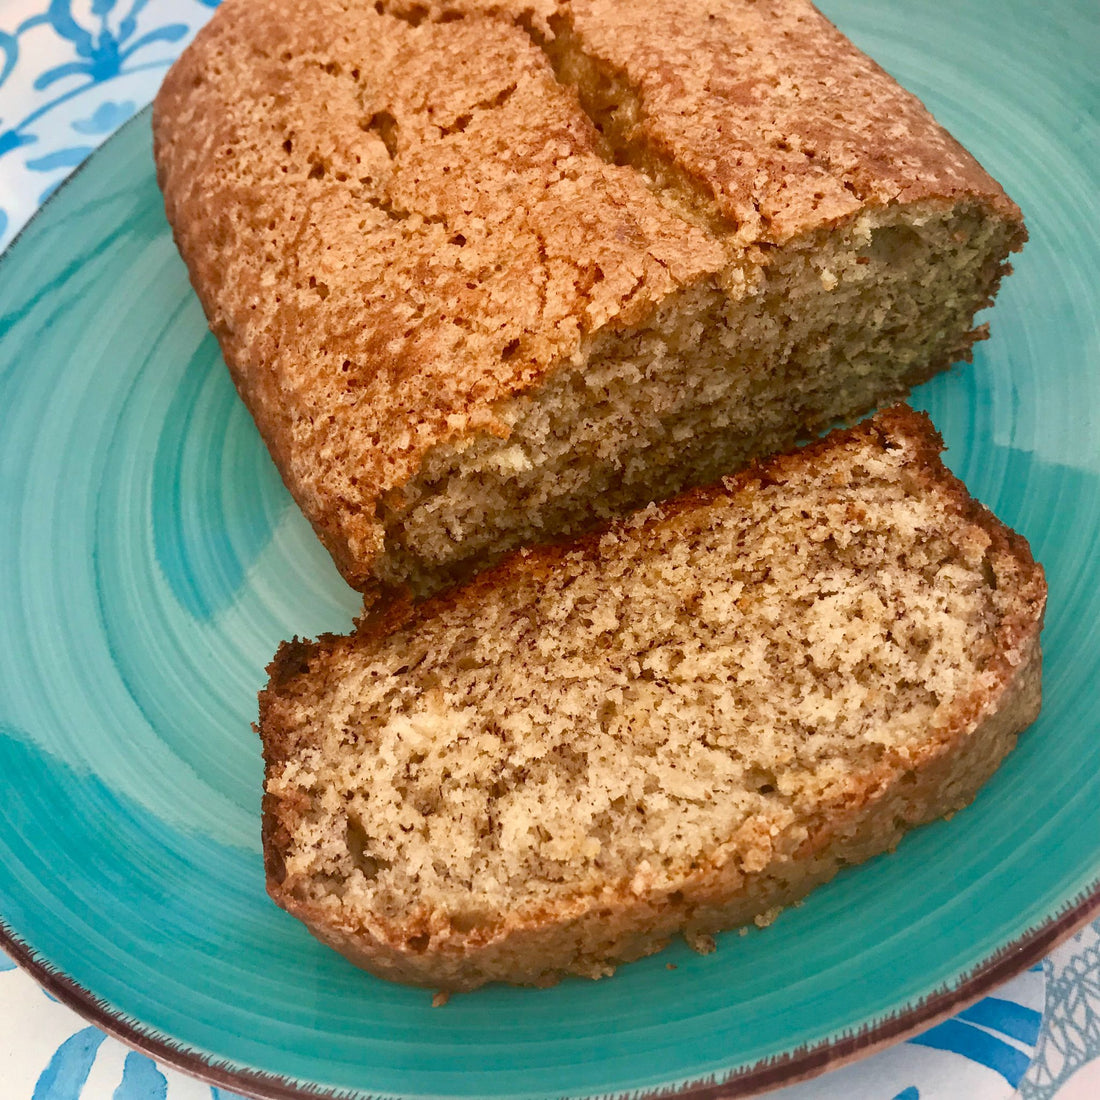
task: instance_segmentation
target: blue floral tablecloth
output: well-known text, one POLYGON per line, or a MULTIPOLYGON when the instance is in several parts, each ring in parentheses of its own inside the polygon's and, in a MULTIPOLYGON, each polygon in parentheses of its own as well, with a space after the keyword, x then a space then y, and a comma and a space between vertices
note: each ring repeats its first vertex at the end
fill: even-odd
MULTIPOLYGON (((168 66, 211 12, 217 0, 0 0, 0 248, 4 248, 50 193, 103 140, 152 97, 168 66)), ((927 1033, 855 1065, 774 1094, 784 1100, 932 1100, 1090 1100, 1100 1097, 1100 920, 1053 953, 1044 963, 927 1033)), ((232 1100, 234 1094, 198 1082, 125 1048, 49 997, 0 953, 0 1100, 232 1100)))

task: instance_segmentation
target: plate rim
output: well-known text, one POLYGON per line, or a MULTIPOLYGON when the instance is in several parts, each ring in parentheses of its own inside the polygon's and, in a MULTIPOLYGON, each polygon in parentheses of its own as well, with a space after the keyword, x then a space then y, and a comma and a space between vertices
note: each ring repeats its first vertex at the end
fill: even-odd
MULTIPOLYGON (((600 1094, 605 1100, 723 1100, 754 1096, 778 1087, 797 1084, 891 1046, 950 1017, 1042 959, 1100 913, 1100 882, 1099 878, 1058 913, 981 960, 955 987, 941 987, 922 999, 851 1034, 794 1049, 729 1072, 720 1078, 712 1075, 655 1088, 600 1094)), ((240 1066, 234 1069, 180 1041, 147 1031, 63 972, 36 957, 33 948, 14 933, 0 913, 0 947, 48 993, 111 1036, 154 1059, 212 1085, 245 1092, 258 1100, 366 1100, 372 1096, 391 1098, 394 1094, 330 1088, 240 1066)))
MULTIPOLYGON (((1100 913, 1100 880, 1099 876, 1059 909, 974 964, 953 987, 947 984, 877 1020, 863 1023, 852 1033, 787 1050, 754 1063, 668 1084, 608 1093, 573 1094, 603 1100, 731 1100, 735 1097, 748 1097, 814 1078, 825 1072, 869 1056, 945 1020, 1042 959, 1100 913)), ((34 947, 17 935, 0 912, 0 948, 52 996, 105 1033, 162 1064, 181 1071, 202 1082, 264 1100, 392 1100, 397 1094, 322 1085, 250 1068, 214 1056, 134 1020, 36 954, 34 947)), ((122 133, 148 123, 154 109, 151 103, 137 111, 94 149, 50 194, 0 253, 0 279, 7 260, 51 206, 122 133)))

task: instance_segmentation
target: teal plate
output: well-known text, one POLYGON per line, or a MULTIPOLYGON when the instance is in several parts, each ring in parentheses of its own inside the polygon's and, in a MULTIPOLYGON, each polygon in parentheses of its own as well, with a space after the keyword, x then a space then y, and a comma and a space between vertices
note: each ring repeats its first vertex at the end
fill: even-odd
POLYGON ((123 129, 48 204, 0 262, 0 630, 0 909, 5 943, 53 990, 96 1021, 160 1058, 254 1095, 531 1097, 696 1088, 697 1095, 746 1091, 806 1075, 933 1021, 1039 957, 1100 904, 1100 322, 1098 10, 1094 2, 830 3, 827 13, 931 106, 1023 205, 1033 237, 994 310, 994 339, 980 347, 974 364, 938 378, 914 395, 947 437, 950 463, 979 497, 1029 538, 1050 582, 1044 714, 969 810, 906 838, 896 854, 844 873, 765 931, 726 935, 708 958, 677 946, 597 984, 573 979, 547 991, 489 988, 434 1010, 426 993, 372 979, 324 948, 265 898, 259 836, 261 753, 250 728, 264 667, 282 637, 348 627, 357 604, 291 502, 229 380, 172 243, 152 173, 148 114, 123 129))

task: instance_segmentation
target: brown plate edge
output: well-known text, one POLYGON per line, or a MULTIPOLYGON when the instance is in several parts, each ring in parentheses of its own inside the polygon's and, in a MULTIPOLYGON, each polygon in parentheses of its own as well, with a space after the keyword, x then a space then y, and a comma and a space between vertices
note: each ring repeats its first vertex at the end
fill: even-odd
MULTIPOLYGON (((627 1093, 605 1094, 604 1100, 734 1100, 800 1082, 867 1056, 945 1020, 1043 958, 1100 913, 1100 879, 1072 900, 1065 910, 1006 945, 974 967, 956 987, 937 990, 917 1004, 847 1036, 791 1051, 736 1071, 719 1081, 712 1077, 651 1090, 631 1090, 627 1093)), ((51 995, 112 1037, 160 1062, 208 1083, 263 1100, 367 1100, 368 1093, 326 1090, 323 1086, 305 1086, 277 1076, 243 1069, 231 1069, 194 1050, 146 1032, 95 997, 93 993, 38 959, 0 918, 0 946, 51 995)))
POLYGON ((1003 946, 973 968, 957 986, 941 988, 909 1008, 860 1029, 857 1033, 763 1060, 720 1081, 695 1082, 672 1089, 634 1093, 631 1100, 729 1100, 751 1096, 804 1081, 863 1058, 932 1027, 953 1016, 1041 960, 1100 913, 1100 880, 1081 892, 1062 913, 1025 932, 1020 938, 1003 946))

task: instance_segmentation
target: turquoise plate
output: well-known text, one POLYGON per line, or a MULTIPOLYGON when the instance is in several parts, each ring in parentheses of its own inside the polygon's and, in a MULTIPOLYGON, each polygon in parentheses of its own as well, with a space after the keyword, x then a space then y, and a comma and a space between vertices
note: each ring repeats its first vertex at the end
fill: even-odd
POLYGON ((708 958, 678 947, 596 984, 573 979, 547 991, 489 988, 433 1010, 427 993, 374 980, 324 948, 265 898, 259 843, 260 750, 250 726, 264 667, 282 637, 348 627, 356 604, 290 500, 230 383, 171 241, 151 168, 148 114, 126 127, 53 198, 0 262, 0 778, 0 908, 6 945, 54 991, 99 1023, 159 1057, 238 1090, 265 1096, 330 1095, 506 1097, 643 1093, 665 1087, 745 1091, 805 1075, 928 1023, 1038 958, 1100 903, 1100 244, 1100 96, 1096 76, 1100 20, 1094 0, 891 4, 830 0, 828 14, 934 108, 1023 205, 1033 237, 995 308, 993 336, 971 366, 937 379, 915 394, 947 437, 950 463, 977 495, 1029 538, 1050 579, 1044 714, 969 810, 907 838, 896 854, 843 874, 764 932, 724 936, 708 958))

